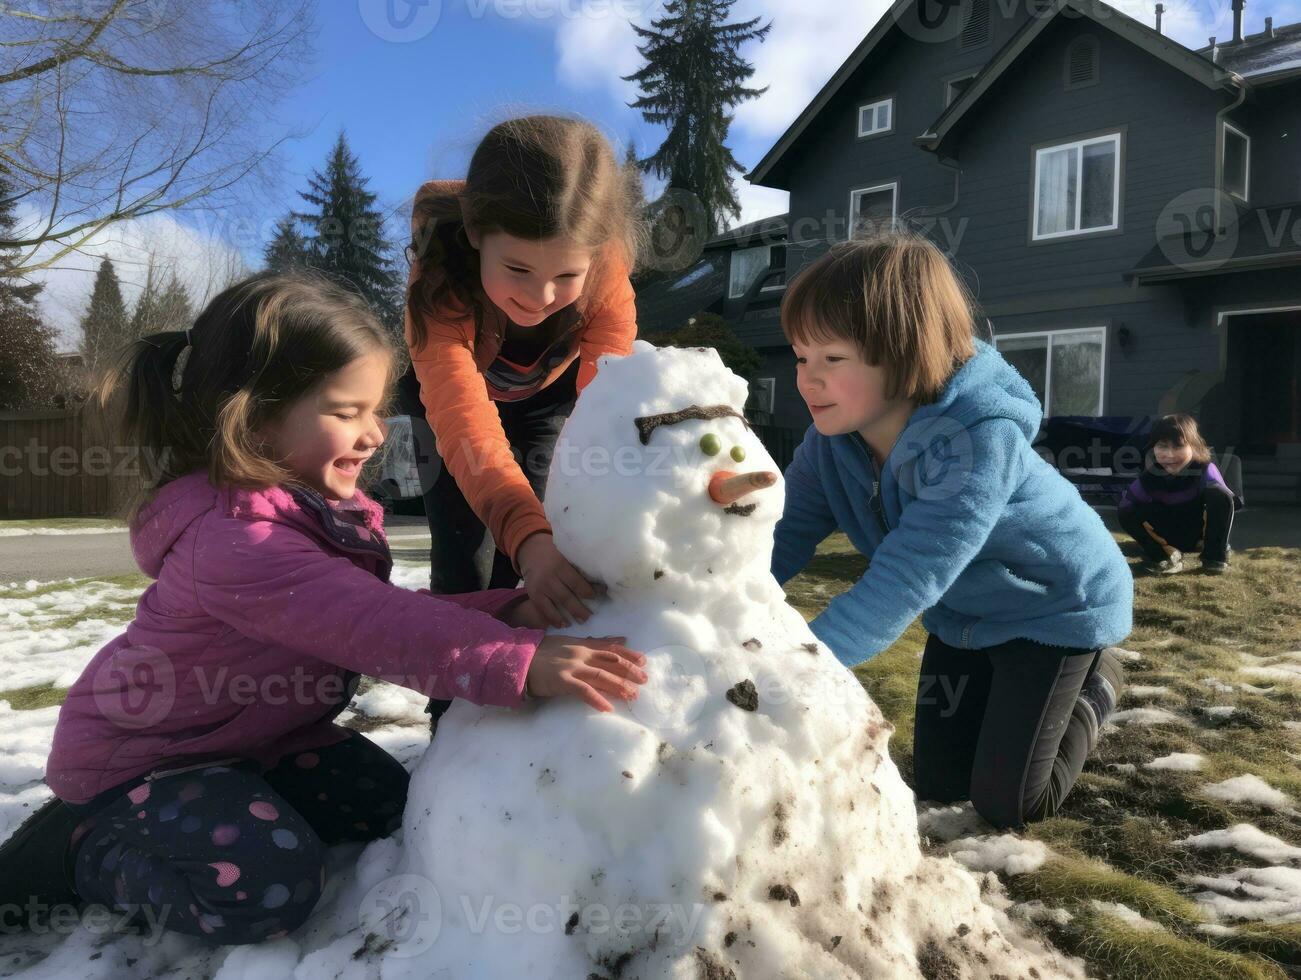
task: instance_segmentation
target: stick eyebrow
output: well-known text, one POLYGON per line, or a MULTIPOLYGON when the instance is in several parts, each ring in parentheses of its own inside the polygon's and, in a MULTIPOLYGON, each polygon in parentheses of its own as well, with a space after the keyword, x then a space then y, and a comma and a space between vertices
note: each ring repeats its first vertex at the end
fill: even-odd
POLYGON ((638 430, 640 440, 643 445, 648 444, 651 436, 657 427, 670 425, 693 419, 708 420, 724 417, 734 417, 740 419, 747 429, 752 428, 743 415, 728 405, 704 406, 693 405, 677 411, 636 418, 634 422, 638 430))

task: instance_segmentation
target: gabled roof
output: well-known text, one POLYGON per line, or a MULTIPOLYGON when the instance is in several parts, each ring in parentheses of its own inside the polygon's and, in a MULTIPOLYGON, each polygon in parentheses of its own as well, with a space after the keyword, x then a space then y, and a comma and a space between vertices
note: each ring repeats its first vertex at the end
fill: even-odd
POLYGON ((750 244, 772 244, 787 239, 789 231, 789 213, 769 216, 729 229, 706 242, 705 249, 745 247, 750 244))
MULTIPOLYGON (((1252 86, 1271 85, 1285 80, 1301 78, 1301 22, 1274 28, 1272 34, 1265 32, 1245 35, 1240 43, 1221 42, 1218 47, 1218 65, 1251 80, 1252 86)), ((1212 49, 1208 46, 1197 50, 1199 55, 1209 58, 1212 49)))
POLYGON ((750 183, 761 184, 781 158, 799 138, 810 124, 897 23, 898 16, 917 0, 895 0, 891 7, 878 21, 842 65, 746 178, 750 183))
POLYGON ((708 309, 723 299, 727 291, 729 271, 729 252, 707 251, 690 267, 672 272, 658 271, 635 276, 635 295, 639 332, 649 335, 683 326, 690 317, 708 309))
POLYGON ((927 132, 914 139, 919 146, 935 152, 959 122, 1066 8, 1129 41, 1211 89, 1222 88, 1233 91, 1238 87, 1231 71, 1112 7, 1090 0, 1053 0, 1053 13, 1030 18, 989 61, 973 80, 936 120, 927 132))

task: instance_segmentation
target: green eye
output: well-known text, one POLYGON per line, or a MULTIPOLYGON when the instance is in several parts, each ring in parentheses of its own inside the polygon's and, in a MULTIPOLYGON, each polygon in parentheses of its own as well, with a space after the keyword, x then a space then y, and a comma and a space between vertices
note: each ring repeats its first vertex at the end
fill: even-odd
POLYGON ((730 454, 732 459, 737 462, 744 462, 746 455, 744 448, 738 445, 732 447, 730 454))
POLYGON ((720 439, 712 433, 708 433, 702 437, 699 444, 702 451, 709 456, 715 456, 721 451, 722 447, 720 439))

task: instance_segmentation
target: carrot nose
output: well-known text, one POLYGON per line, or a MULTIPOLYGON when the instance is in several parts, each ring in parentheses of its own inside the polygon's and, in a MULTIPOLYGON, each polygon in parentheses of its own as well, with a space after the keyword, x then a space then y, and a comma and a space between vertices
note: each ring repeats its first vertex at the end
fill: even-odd
POLYGON ((777 474, 770 471, 761 471, 739 474, 724 470, 715 472, 711 477, 709 483, 709 495, 713 501, 723 506, 729 506, 753 491, 774 485, 777 479, 777 474))

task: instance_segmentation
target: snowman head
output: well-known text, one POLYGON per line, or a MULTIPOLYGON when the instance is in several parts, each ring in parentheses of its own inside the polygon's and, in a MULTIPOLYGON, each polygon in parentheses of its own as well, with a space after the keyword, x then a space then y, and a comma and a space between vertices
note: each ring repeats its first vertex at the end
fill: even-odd
POLYGON ((613 588, 649 588, 664 575, 725 578, 759 565, 766 571, 770 562, 774 526, 781 514, 784 498, 782 479, 771 457, 742 415, 749 385, 724 366, 715 349, 658 348, 639 340, 628 357, 602 357, 596 378, 585 388, 556 443, 544 505, 559 550, 586 574, 613 588))

